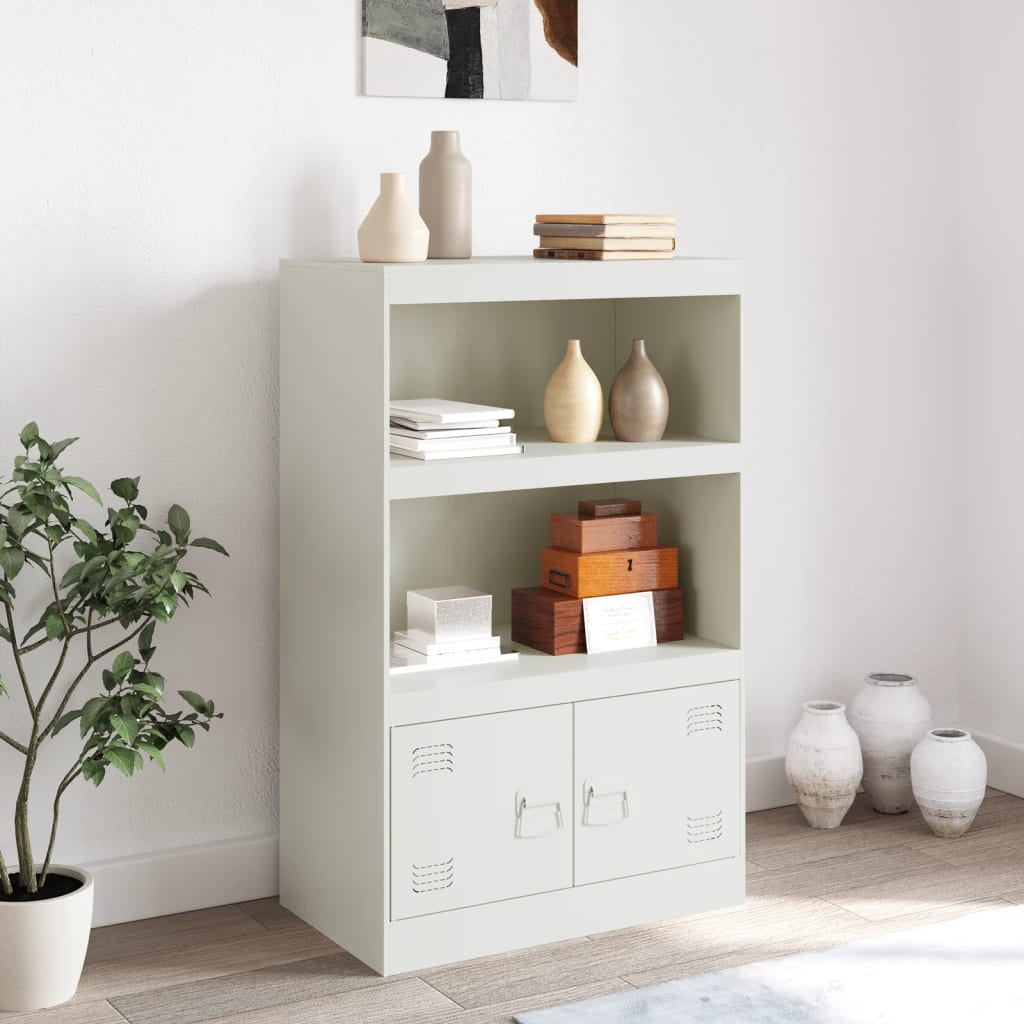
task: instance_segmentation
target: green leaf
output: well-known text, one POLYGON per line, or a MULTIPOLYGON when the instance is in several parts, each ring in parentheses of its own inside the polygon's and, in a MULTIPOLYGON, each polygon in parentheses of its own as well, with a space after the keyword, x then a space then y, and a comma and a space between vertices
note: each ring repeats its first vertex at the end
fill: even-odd
POLYGON ((8 629, 4 626, 0 625, 0 639, 2 639, 9 643, 11 642, 11 635, 8 629))
POLYGON ((0 550, 0 567, 8 579, 14 579, 22 569, 25 561, 25 552, 19 548, 8 547, 0 550))
POLYGON ((189 515, 185 509, 179 505, 173 503, 168 512, 167 522, 176 540, 179 544, 183 544, 187 543, 191 525, 189 515))
POLYGON ((109 713, 111 705, 109 700, 104 697, 89 698, 83 706, 80 725, 80 733, 83 738, 100 723, 103 718, 109 713))
POLYGON ((131 478, 125 477, 119 478, 111 482, 110 488, 113 493, 127 502, 132 502, 138 497, 139 491, 138 485, 140 477, 131 478))
POLYGON ((65 450, 72 444, 78 440, 78 437, 70 437, 55 443, 51 446, 52 456, 54 460, 65 450))
POLYGON ((179 741, 187 748, 191 748, 194 746, 195 738, 194 730, 188 726, 178 726, 176 730, 179 741))
POLYGON ((178 693, 195 711, 205 715, 210 713, 209 706, 204 698, 200 695, 192 691, 184 690, 179 690, 178 693))
POLYGON ((156 622, 151 620, 143 629, 139 635, 138 646, 139 651, 145 661, 150 659, 155 649, 152 643, 156 622))
POLYGON ((113 714, 111 717, 111 725, 117 733, 129 745, 134 744, 139 732, 139 723, 133 718, 120 714, 113 714))
POLYGON ((128 651, 122 651, 115 659, 111 668, 113 675, 120 681, 124 680, 132 670, 135 664, 135 660, 132 654, 128 651))
POLYGON ((47 638, 51 640, 64 637, 64 626, 58 613, 55 609, 47 612, 44 621, 45 630, 47 638))
POLYGON ((60 581, 59 588, 64 589, 70 586, 77 584, 81 581, 82 574, 84 567, 84 563, 76 562, 69 567, 60 581))
POLYGON ((130 750, 118 745, 111 745, 102 751, 104 759, 129 779, 136 769, 136 760, 137 752, 130 750))
POLYGON ((143 742, 138 742, 138 749, 145 752, 160 767, 162 771, 166 771, 164 760, 158 748, 151 743, 143 742))
POLYGON ((19 435, 20 440, 23 446, 27 449, 39 439, 39 431, 36 422, 32 421, 25 426, 21 431, 19 435))
POLYGON ((33 524, 35 517, 29 514, 21 512, 16 508, 12 508, 8 511, 7 520, 9 527, 17 538, 21 537, 29 527, 33 524))
POLYGON ((98 537, 95 529, 91 524, 84 520, 77 518, 73 521, 75 527, 88 539, 91 544, 96 545, 98 537))
POLYGON ((81 718, 82 714, 82 710, 78 710, 65 713, 59 718, 55 724, 51 735, 55 737, 71 722, 81 718))
POLYGON ((187 585, 188 581, 185 573, 178 571, 173 571, 170 576, 170 581, 176 592, 179 592, 187 585))
POLYGON ((58 546, 65 538, 65 534, 62 528, 57 525, 49 525, 45 527, 45 533, 51 545, 54 547, 58 546))
POLYGON ((97 787, 101 784, 105 776, 105 767, 98 761, 92 760, 88 760, 82 763, 83 776, 97 787))
POLYGON ((230 557, 228 552, 218 541, 205 537, 201 537, 191 541, 191 546, 210 549, 220 553, 226 556, 230 557))
POLYGON ((103 502, 98 492, 94 486, 86 480, 80 477, 74 476, 62 476, 62 482, 78 489, 94 500, 97 504, 102 506, 103 502))

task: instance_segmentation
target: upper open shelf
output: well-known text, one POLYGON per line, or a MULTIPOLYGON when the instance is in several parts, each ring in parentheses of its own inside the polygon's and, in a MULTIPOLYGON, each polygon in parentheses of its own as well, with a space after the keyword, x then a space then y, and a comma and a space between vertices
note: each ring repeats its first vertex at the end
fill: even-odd
POLYGON ((739 295, 741 288, 741 264, 737 259, 679 258, 661 261, 563 261, 536 259, 528 257, 479 257, 468 260, 437 260, 413 264, 370 264, 352 260, 284 260, 283 264, 383 276, 387 283, 386 300, 390 305, 635 298, 671 295, 676 296, 739 295))
POLYGON ((734 473, 741 471, 742 449, 740 444, 682 435, 651 443, 635 443, 600 440, 591 444, 550 443, 544 428, 516 429, 517 437, 526 447, 521 455, 448 460, 424 461, 392 454, 390 461, 390 496, 392 500, 542 488, 607 484, 625 480, 649 480, 734 473))

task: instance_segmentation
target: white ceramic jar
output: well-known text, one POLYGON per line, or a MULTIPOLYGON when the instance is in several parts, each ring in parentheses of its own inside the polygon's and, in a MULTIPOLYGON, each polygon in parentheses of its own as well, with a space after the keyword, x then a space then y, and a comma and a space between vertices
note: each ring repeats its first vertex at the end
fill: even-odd
POLYGON ((427 259, 429 232, 406 188, 405 178, 402 173, 380 173, 380 193, 357 232, 360 259, 365 262, 418 262, 427 259))
POLYGON ((75 891, 54 898, 27 902, 0 901, 0 1011, 27 1012, 56 1006, 71 999, 77 990, 89 942, 93 907, 93 879, 89 873, 77 868, 53 865, 49 874, 69 877, 83 883, 75 891))
POLYGON ((860 744, 857 736, 846 720, 844 704, 831 701, 813 701, 803 704, 803 714, 790 736, 785 760, 786 774, 805 819, 811 827, 822 829, 837 829, 852 804, 861 781, 863 770, 860 744))
POLYGON ((914 677, 906 674, 878 672, 865 676, 865 685, 849 704, 848 721, 860 739, 864 768, 863 785, 876 811, 889 814, 905 813, 910 809, 913 799, 910 775, 910 756, 915 746, 932 726, 932 710, 929 702, 917 686, 914 677))
POLYGON ((926 822, 936 835, 944 837, 960 837, 970 828, 984 798, 987 779, 987 763, 984 753, 967 731, 953 728, 931 729, 914 748, 911 758, 911 771, 913 792, 926 822))

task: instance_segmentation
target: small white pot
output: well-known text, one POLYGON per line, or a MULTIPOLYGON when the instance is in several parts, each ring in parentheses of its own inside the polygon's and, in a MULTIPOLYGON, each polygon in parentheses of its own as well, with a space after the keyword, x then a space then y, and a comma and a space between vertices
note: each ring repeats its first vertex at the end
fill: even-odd
POLYGON ((89 942, 93 908, 93 879, 89 873, 77 868, 53 865, 49 873, 79 879, 83 884, 77 891, 51 899, 27 902, 0 902, 0 1012, 27 1012, 56 1006, 70 1000, 77 990, 89 942))
POLYGON ((914 749, 911 758, 911 771, 913 791, 926 823, 937 836, 958 838, 969 829, 984 798, 987 779, 987 763, 984 753, 966 730, 940 728, 930 730, 914 749))
POLYGON ((787 777, 806 820, 814 828, 833 829, 838 827, 853 801, 862 778, 863 766, 859 740, 845 719, 845 705, 830 701, 815 701, 803 704, 803 714, 790 736, 785 762, 787 777))
POLYGON ((930 704, 918 688, 913 676, 896 673, 872 673, 865 678, 865 685, 850 703, 848 717, 850 725, 859 736, 864 764, 863 785, 876 811, 889 814, 906 813, 913 803, 910 773, 910 755, 915 746, 932 726, 932 712, 930 704))

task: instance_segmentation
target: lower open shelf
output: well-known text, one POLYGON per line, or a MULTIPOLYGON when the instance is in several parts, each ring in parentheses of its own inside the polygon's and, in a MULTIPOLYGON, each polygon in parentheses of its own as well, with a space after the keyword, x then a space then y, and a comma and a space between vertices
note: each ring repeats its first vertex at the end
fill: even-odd
POLYGON ((389 677, 390 725, 397 726, 608 697, 739 678, 741 674, 741 651, 695 636, 676 642, 622 652, 552 656, 510 641, 508 626, 499 630, 503 643, 521 652, 518 661, 462 666, 389 677))

